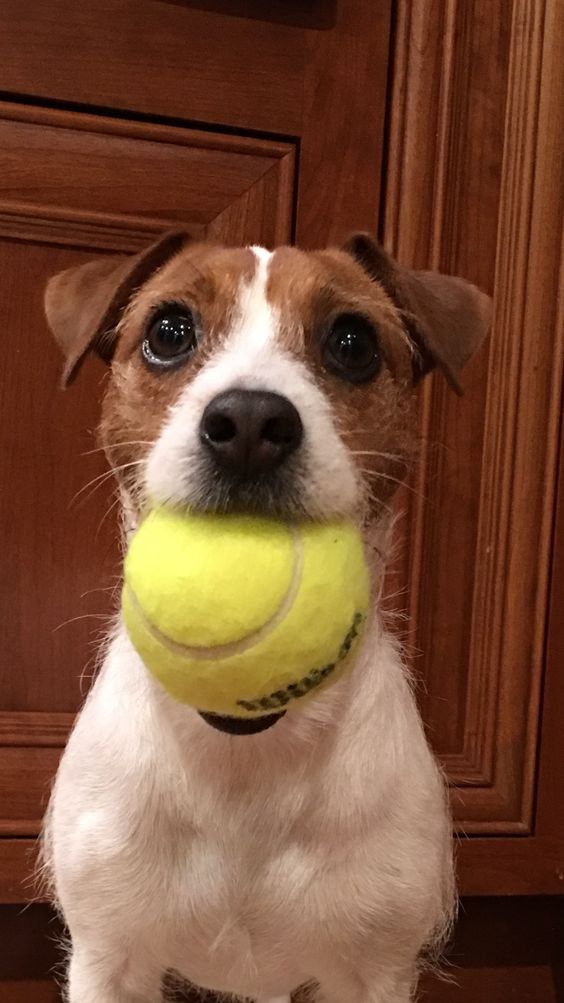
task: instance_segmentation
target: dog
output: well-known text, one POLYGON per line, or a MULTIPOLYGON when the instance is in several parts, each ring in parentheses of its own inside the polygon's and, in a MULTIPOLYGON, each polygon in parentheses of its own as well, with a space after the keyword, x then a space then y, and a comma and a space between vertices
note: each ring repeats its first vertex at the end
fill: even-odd
POLYGON ((46 318, 66 358, 64 382, 72 382, 88 352, 96 351, 110 366, 99 435, 119 484, 125 540, 154 503, 214 512, 251 512, 286 520, 353 519, 362 530, 371 569, 374 610, 350 674, 302 706, 299 701, 261 733, 236 734, 233 720, 221 718, 214 727, 193 709, 174 701, 145 669, 116 615, 97 677, 62 757, 45 821, 44 862, 71 938, 66 992, 69 1003, 158 1003, 167 970, 204 989, 267 1003, 281 1003, 304 984, 325 1003, 408 1003, 416 986, 422 958, 448 931, 455 903, 450 823, 443 778, 428 746, 399 644, 385 627, 379 601, 393 518, 391 499, 416 453, 416 399, 418 382, 436 365, 457 390, 460 370, 488 332, 490 299, 464 280, 402 268, 367 234, 355 234, 342 248, 305 252, 296 248, 229 248, 193 241, 184 233, 167 233, 139 255, 106 257, 54 276, 46 291, 46 318))

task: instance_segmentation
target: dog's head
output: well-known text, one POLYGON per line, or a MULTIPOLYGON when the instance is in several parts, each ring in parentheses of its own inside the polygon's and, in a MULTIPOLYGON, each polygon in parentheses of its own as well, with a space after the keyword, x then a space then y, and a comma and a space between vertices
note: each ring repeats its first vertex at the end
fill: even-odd
POLYGON ((489 326, 489 299, 466 281, 431 273, 400 268, 367 234, 354 237, 341 249, 306 252, 286 246, 271 253, 261 248, 228 248, 192 242, 183 234, 167 234, 143 253, 130 257, 107 257, 53 277, 45 296, 48 321, 66 356, 65 381, 72 381, 88 351, 95 350, 112 366, 101 422, 101 438, 127 498, 136 511, 158 502, 212 511, 254 511, 288 518, 379 517, 408 466, 414 450, 413 388, 432 366, 439 366, 456 388, 460 369, 480 343, 489 326))

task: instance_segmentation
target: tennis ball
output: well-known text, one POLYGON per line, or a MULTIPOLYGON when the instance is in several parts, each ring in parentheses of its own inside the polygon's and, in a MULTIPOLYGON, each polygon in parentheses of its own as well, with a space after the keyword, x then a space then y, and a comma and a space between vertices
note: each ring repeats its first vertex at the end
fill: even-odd
POLYGON ((184 513, 159 507, 150 513, 133 537, 125 561, 122 609, 129 636, 147 668, 174 698, 204 712, 234 717, 258 717, 282 710, 293 701, 301 701, 337 679, 350 662, 367 612, 369 588, 365 559, 359 532, 348 522, 289 525, 265 518, 184 513))

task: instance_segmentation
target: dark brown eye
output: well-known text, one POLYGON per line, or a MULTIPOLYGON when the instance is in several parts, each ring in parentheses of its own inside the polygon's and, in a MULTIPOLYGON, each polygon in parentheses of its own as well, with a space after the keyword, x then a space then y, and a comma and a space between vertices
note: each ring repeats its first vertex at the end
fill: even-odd
POLYGON ((193 313, 185 307, 172 307, 163 308, 151 322, 141 346, 142 354, 145 361, 154 366, 172 366, 182 361, 197 348, 197 326, 193 313))
POLYGON ((327 368, 341 378, 354 383, 360 383, 370 380, 381 368, 381 355, 376 332, 368 320, 361 316, 350 314, 342 314, 333 322, 323 344, 323 360, 327 368))

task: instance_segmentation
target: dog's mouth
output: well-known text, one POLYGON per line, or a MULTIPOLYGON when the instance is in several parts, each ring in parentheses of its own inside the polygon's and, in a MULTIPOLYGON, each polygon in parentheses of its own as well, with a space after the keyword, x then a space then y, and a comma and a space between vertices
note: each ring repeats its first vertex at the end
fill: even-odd
POLYGON ((303 496, 304 473, 297 461, 285 463, 280 469, 253 476, 235 472, 226 474, 204 458, 200 458, 197 475, 191 481, 189 504, 192 509, 220 515, 235 515, 246 514, 287 520, 309 518, 303 496))
POLYGON ((248 735, 257 734, 270 728, 276 724, 284 715, 285 711, 275 713, 255 718, 241 718, 226 716, 205 712, 199 712, 203 720, 212 727, 223 733, 231 735, 248 735))

